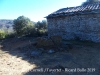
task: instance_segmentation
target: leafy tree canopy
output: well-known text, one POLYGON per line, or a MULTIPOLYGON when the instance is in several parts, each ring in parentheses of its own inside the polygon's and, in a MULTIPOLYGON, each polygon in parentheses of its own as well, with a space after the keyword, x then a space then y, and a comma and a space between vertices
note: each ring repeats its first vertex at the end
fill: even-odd
POLYGON ((37 29, 47 29, 47 21, 46 20, 42 20, 42 22, 38 21, 35 26, 37 29))
POLYGON ((26 17, 22 16, 19 16, 18 18, 14 20, 13 30, 14 28, 14 30, 17 34, 22 36, 23 35, 29 34, 30 27, 32 29, 34 26, 32 21, 30 21, 30 19, 26 17))

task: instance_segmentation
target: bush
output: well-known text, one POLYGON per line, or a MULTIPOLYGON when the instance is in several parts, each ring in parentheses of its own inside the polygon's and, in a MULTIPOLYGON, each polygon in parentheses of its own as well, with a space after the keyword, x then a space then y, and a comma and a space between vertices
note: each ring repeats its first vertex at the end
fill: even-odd
POLYGON ((43 29, 47 29, 47 21, 46 20, 42 20, 42 22, 38 21, 35 25, 35 28, 40 29, 38 30, 43 29))
POLYGON ((30 34, 30 31, 34 26, 33 22, 28 18, 23 16, 19 16, 18 18, 14 20, 14 24, 13 27, 14 31, 18 34, 16 35, 23 36, 30 34))
POLYGON ((6 36, 6 38, 14 38, 16 35, 16 33, 8 33, 6 36))
POLYGON ((47 21, 45 20, 40 21, 42 22, 38 21, 35 25, 35 30, 36 34, 34 35, 39 36, 47 36, 47 21))
POLYGON ((47 36, 47 29, 40 29, 39 32, 41 35, 47 36))
POLYGON ((0 30, 0 39, 4 39, 7 35, 7 33, 2 30, 0 30))
POLYGON ((38 22, 33 24, 35 25, 32 29, 32 27, 28 29, 25 30, 27 30, 29 34, 25 36, 30 37, 34 36, 32 37, 34 37, 47 36, 47 23, 44 19, 42 22, 38 21, 38 22))

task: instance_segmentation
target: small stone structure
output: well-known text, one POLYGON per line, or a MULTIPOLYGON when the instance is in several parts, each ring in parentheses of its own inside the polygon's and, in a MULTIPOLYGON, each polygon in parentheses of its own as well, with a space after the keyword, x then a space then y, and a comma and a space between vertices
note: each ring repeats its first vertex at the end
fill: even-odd
POLYGON ((94 42, 100 42, 100 4, 99 2, 97 3, 91 4, 80 6, 74 7, 64 8, 57 11, 53 13, 52 13, 45 18, 47 18, 48 26, 48 36, 51 36, 58 35, 62 36, 63 39, 74 39, 79 38, 81 40, 90 40, 94 42))
POLYGON ((39 47, 43 47, 41 48, 46 47, 54 47, 56 44, 56 46, 60 46, 62 43, 62 37, 60 36, 53 36, 49 38, 45 37, 38 37, 37 40, 37 45, 35 46, 39 47))

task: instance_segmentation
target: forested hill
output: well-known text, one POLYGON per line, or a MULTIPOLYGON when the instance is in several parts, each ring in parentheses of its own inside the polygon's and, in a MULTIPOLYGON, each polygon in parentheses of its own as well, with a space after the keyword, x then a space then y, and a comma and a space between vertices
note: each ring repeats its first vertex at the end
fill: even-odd
POLYGON ((8 20, 10 19, 6 20, 8 19, 0 19, 0 29, 3 28, 8 28, 12 27, 13 23, 13 20, 8 20))

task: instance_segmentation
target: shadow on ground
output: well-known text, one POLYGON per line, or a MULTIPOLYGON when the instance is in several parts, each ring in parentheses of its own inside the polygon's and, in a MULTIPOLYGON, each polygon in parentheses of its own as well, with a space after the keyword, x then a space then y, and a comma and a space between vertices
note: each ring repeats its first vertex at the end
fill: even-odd
POLYGON ((31 64, 35 64, 36 66, 36 67, 32 69, 27 72, 26 72, 21 75, 99 75, 100 71, 99 72, 100 68, 100 51, 99 49, 100 47, 96 45, 88 45, 82 44, 82 41, 80 46, 79 42, 77 45, 76 43, 71 41, 72 44, 73 42, 73 49, 66 49, 64 48, 66 50, 61 51, 57 51, 53 53, 47 53, 47 51, 41 51, 45 49, 39 48, 39 49, 34 46, 33 44, 36 40, 36 38, 11 38, 13 39, 9 39, 1 41, 2 50, 6 52, 7 53, 8 53, 13 56, 16 56, 17 58, 22 57, 22 60, 28 61, 31 64), (31 55, 33 51, 38 51, 42 52, 38 55, 36 55, 36 57, 31 55), (90 70, 87 69, 90 68, 90 70), (67 51, 69 50, 69 52, 67 51), (89 71, 91 72, 88 72, 89 71))

